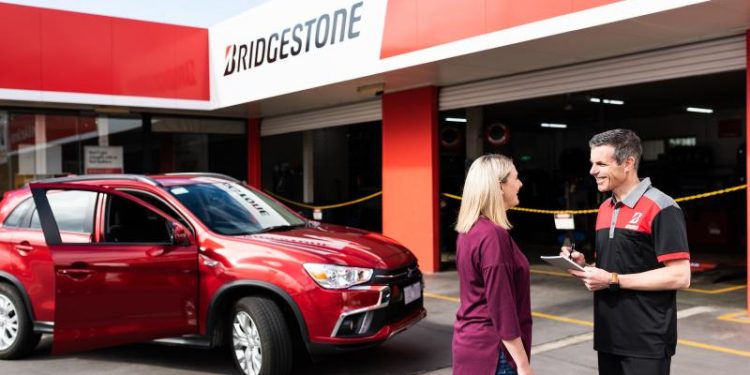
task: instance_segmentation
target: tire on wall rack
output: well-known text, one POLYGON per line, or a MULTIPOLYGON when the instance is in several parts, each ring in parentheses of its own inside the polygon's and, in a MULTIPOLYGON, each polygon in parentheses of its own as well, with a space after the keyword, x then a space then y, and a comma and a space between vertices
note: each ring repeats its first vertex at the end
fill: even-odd
POLYGON ((485 128, 485 138, 490 145, 497 147, 507 144, 509 140, 510 134, 509 127, 502 123, 492 123, 485 128))
POLYGON ((23 300, 16 288, 6 283, 0 283, 0 359, 14 359, 26 356, 32 352, 38 344, 41 338, 41 334, 34 332, 32 323, 23 300))
POLYGON ((286 375, 291 372, 293 364, 293 343, 287 323, 281 310, 275 302, 270 299, 259 296, 253 296, 240 299, 231 311, 227 334, 230 350, 238 369, 245 375, 286 375))

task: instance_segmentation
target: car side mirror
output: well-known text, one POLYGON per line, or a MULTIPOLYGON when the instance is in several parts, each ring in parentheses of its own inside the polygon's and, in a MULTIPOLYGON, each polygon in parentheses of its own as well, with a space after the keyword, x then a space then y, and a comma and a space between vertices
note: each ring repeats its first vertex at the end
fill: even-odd
POLYGON ((173 221, 172 226, 172 243, 177 246, 189 246, 193 244, 192 236, 190 232, 182 225, 173 221))

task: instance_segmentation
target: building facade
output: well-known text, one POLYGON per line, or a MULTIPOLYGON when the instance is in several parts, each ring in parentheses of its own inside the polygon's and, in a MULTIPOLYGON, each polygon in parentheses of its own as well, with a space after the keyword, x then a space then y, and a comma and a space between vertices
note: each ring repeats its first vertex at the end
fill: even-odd
MULTIPOLYGON (((33 179, 58 175, 107 172, 144 173, 203 171, 226 173, 294 201, 319 204, 338 203, 382 191, 382 196, 356 206, 324 211, 324 219, 380 231, 404 243, 417 254, 423 269, 432 273, 450 265, 455 237, 451 229, 461 185, 466 164, 486 151, 512 155, 525 181, 521 206, 551 209, 594 208, 599 198, 587 183, 588 158, 586 141, 594 132, 615 127, 632 127, 645 139, 644 168, 669 195, 686 196, 743 184, 747 181, 748 49, 750 6, 746 0, 573 0, 567 1, 467 0, 333 0, 322 2, 271 0, 207 29, 134 20, 125 14, 113 17, 0 3, 0 189, 7 191, 33 179)), ((737 260, 747 267, 748 207, 745 192, 685 208, 693 242, 708 264, 737 260)), ((559 239, 550 217, 513 213, 519 237, 539 247, 556 248, 559 239)), ((581 228, 591 226, 591 218, 580 218, 581 228)))

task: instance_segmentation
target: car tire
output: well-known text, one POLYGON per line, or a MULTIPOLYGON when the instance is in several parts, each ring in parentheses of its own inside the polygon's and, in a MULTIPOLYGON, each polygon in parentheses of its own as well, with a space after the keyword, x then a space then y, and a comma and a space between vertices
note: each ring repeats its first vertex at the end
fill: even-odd
POLYGON ((32 352, 38 344, 41 338, 41 334, 34 333, 33 326, 25 305, 17 290, 13 286, 4 283, 0 283, 0 359, 14 359, 26 356, 32 352))
POLYGON ((241 373, 248 375, 286 375, 290 373, 293 365, 293 345, 288 326, 278 305, 268 298, 253 296, 240 299, 232 310, 229 322, 227 335, 230 351, 237 367, 241 373))

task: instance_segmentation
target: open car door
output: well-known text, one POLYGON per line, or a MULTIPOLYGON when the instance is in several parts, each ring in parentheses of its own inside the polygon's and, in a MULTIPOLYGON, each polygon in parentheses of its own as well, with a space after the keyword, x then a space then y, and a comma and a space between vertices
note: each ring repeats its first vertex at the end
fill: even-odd
POLYGON ((123 192, 96 186, 68 183, 31 183, 30 187, 38 212, 44 237, 54 262, 55 314, 53 352, 60 353, 83 350, 197 333, 197 246, 191 231, 174 218, 146 202, 123 192), (89 243, 66 243, 75 240, 60 233, 58 220, 64 220, 65 212, 54 213, 47 196, 58 191, 85 191, 98 193, 94 219, 94 233, 89 243))

